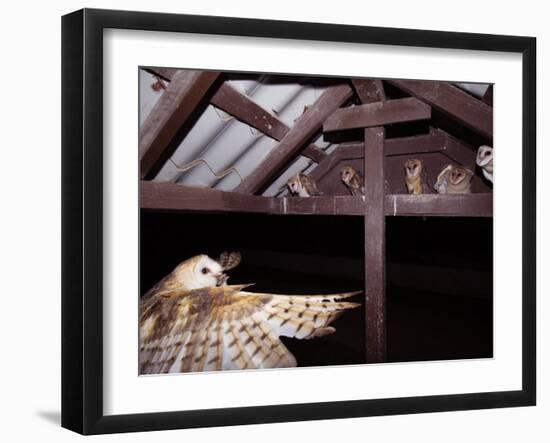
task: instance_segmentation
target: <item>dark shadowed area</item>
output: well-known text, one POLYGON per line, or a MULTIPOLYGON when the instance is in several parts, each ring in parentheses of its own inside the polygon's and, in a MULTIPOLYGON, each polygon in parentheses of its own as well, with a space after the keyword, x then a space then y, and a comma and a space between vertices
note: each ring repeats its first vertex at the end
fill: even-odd
MULTIPOLYGON (((388 358, 389 362, 493 357, 492 282, 492 218, 451 218, 387 217, 386 236, 387 320, 388 358)), ((351 216, 293 216, 224 214, 186 214, 142 210, 140 240, 140 290, 142 294, 168 273, 180 262, 194 255, 205 253, 214 258, 224 250, 240 250, 244 257, 239 267, 231 271, 229 283, 255 283, 250 291, 289 294, 312 294, 362 290, 364 286, 364 218, 351 216)), ((296 357, 300 366, 310 366, 365 363, 365 325, 363 309, 358 308, 345 314, 333 323, 337 333, 325 337, 311 340, 284 339, 285 344, 296 357)), ((353 301, 362 302, 362 296, 357 296, 353 301)))

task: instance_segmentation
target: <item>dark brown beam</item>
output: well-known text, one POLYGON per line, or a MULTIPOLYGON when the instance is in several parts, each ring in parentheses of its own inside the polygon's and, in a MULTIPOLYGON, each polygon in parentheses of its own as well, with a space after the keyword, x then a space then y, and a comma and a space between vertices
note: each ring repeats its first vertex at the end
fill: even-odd
POLYGON ((346 84, 340 84, 329 87, 296 121, 294 125, 277 145, 261 163, 235 190, 236 192, 253 194, 264 188, 281 170, 288 162, 292 160, 321 128, 326 118, 331 114, 352 95, 352 89, 346 84))
POLYGON ((493 213, 493 193, 474 193, 472 194, 427 194, 419 195, 397 194, 386 196, 385 211, 387 216, 442 216, 453 217, 457 216, 466 217, 492 217, 493 213))
POLYGON ((493 107, 493 85, 489 85, 488 88, 482 98, 482 101, 488 105, 492 107, 493 107))
MULTIPOLYGON (((441 131, 437 131, 431 134, 409 137, 403 137, 390 139, 386 139, 384 148, 386 156, 412 155, 417 154, 433 152, 444 152, 446 143, 449 136, 441 131)), ((357 159, 364 158, 364 143, 343 143, 336 148, 332 153, 325 157, 310 174, 313 179, 318 180, 326 174, 342 160, 357 159)))
POLYGON ((365 302, 366 324, 366 363, 386 362, 386 304, 385 281, 385 208, 384 147, 385 130, 381 127, 365 129, 365 160, 364 166, 365 176, 365 289, 366 298, 365 302))
POLYGON ((436 131, 444 136, 444 148, 442 152, 447 156, 461 165, 475 171, 476 169, 476 152, 473 148, 466 145, 443 131, 437 130, 436 131))
POLYGON ((431 116, 431 108, 420 100, 413 98, 404 98, 393 100, 373 103, 340 109, 333 113, 324 123, 323 128, 324 132, 380 126, 388 124, 421 120, 429 119, 431 116))
POLYGON ((260 106, 254 101, 225 82, 218 90, 211 100, 211 104, 226 112, 237 119, 278 141, 282 139, 289 130, 286 124, 260 106))
MULTIPOLYGON (((265 135, 279 141, 288 133, 290 129, 285 123, 275 116, 267 111, 247 96, 238 91, 227 83, 224 83, 213 96, 211 100, 211 104, 221 109, 246 124, 256 129, 265 135)), ((301 154, 319 163, 326 156, 325 152, 312 143, 304 148, 301 154)))
MULTIPOLYGON (((235 212, 254 212, 272 214, 365 215, 365 210, 369 208, 363 197, 343 196, 328 196, 305 198, 292 197, 284 198, 254 196, 205 188, 190 187, 173 183, 160 183, 148 181, 140 181, 140 207, 144 209, 174 211, 235 212)), ((492 216, 492 193, 484 194, 450 195, 431 194, 427 195, 386 195, 384 209, 386 216, 459 216, 488 217, 492 216)))
MULTIPOLYGON (((275 116, 264 109, 251 99, 226 83, 223 83, 211 99, 211 104, 221 109, 242 122, 256 129, 262 133, 278 141, 282 139, 289 130, 289 127, 282 121, 275 116)), ((327 154, 313 143, 304 148, 301 154, 317 163, 319 163, 327 154)), ((148 68, 147 70, 152 73, 160 76, 169 81, 178 70, 171 68, 148 68)))
POLYGON ((208 188, 202 188, 190 187, 174 183, 159 183, 141 180, 140 185, 140 209, 148 209, 174 211, 230 212, 268 213, 277 212, 272 206, 277 203, 273 199, 221 191, 208 188))
POLYGON ((346 196, 324 196, 320 197, 300 198, 293 197, 283 198, 277 198, 281 201, 280 214, 286 214, 315 215, 317 214, 332 215, 364 216, 365 211, 365 204, 362 197, 346 196))
POLYGON ((486 138, 492 139, 493 133, 493 111, 491 107, 482 101, 477 99, 453 85, 445 82, 408 80, 387 80, 391 83, 409 94, 422 100, 431 106, 458 121, 465 126, 471 129, 486 138))
POLYGON ((361 79, 351 79, 354 88, 362 104, 366 104, 374 102, 382 101, 386 100, 386 97, 382 81, 381 80, 361 79))
POLYGON ((173 151, 176 147, 172 142, 177 133, 187 121, 220 74, 219 72, 203 71, 192 71, 182 70, 175 73, 170 83, 140 128, 139 141, 140 165, 140 178, 148 178, 158 165, 173 153, 168 150, 173 151))

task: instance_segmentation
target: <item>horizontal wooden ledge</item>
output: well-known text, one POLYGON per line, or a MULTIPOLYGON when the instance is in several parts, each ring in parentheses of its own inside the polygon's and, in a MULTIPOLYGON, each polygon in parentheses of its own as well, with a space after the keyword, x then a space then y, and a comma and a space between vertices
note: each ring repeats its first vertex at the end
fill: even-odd
POLYGON ((431 117, 431 107, 418 99, 409 97, 395 100, 383 101, 339 109, 332 113, 325 121, 322 128, 326 132, 342 130, 363 128, 379 126, 396 123, 430 119, 431 117))
MULTIPOLYGON (((207 188, 195 188, 173 183, 160 183, 141 180, 140 187, 140 209, 191 212, 204 212, 227 213, 237 212, 246 213, 258 213, 280 215, 333 215, 364 216, 366 211, 364 196, 323 196, 306 198, 292 197, 267 197, 228 192, 207 188)), ((385 215, 390 216, 406 216, 491 217, 493 200, 491 192, 484 194, 448 195, 431 194, 419 195, 408 195, 404 194, 386 195, 385 202, 385 215)))

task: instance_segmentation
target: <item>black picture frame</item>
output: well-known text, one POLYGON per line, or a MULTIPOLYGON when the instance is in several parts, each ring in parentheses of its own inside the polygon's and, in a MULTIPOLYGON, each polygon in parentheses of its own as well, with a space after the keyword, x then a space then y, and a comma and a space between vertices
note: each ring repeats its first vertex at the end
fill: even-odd
POLYGON ((203 16, 84 9, 62 17, 62 338, 62 426, 83 434, 94 434, 309 420, 523 406, 536 404, 536 163, 536 38, 417 30, 203 16), (522 356, 522 390, 511 391, 298 404, 106 416, 103 412, 103 345, 102 341, 103 229, 102 107, 103 103, 103 30, 108 28, 276 38, 508 52, 522 54, 523 73, 522 168, 523 179, 522 356))

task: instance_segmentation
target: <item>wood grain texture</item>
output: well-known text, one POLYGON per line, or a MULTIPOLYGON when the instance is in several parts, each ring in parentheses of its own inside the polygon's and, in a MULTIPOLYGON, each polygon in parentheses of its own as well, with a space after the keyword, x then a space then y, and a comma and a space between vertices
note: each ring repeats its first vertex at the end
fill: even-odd
POLYGON ((347 84, 339 84, 328 87, 325 91, 297 120, 293 126, 280 142, 256 168, 244 180, 235 190, 236 192, 253 194, 265 188, 289 161, 291 161, 321 128, 325 120, 352 95, 353 91, 347 84))
MULTIPOLYGON (((364 216, 369 207, 364 197, 342 196, 325 196, 304 198, 296 197, 279 198, 248 195, 203 188, 190 187, 174 183, 161 183, 146 181, 140 181, 140 208, 147 210, 172 211, 186 212, 190 211, 230 213, 231 212, 281 214, 341 215, 364 216)), ((484 217, 492 216, 492 193, 483 194, 449 195, 432 194, 428 195, 386 195, 384 199, 384 211, 386 216, 461 216, 484 217)))
MULTIPOLYGON (((279 141, 288 133, 290 129, 284 122, 274 115, 263 108, 250 98, 237 90, 225 82, 220 87, 213 96, 211 100, 211 104, 228 113, 237 119, 261 132, 261 133, 279 141)), ((301 154, 316 162, 320 162, 327 154, 313 143, 304 148, 301 154)))
POLYGON ((385 130, 381 127, 365 129, 365 272, 366 358, 367 363, 386 362, 386 309, 385 278, 385 205, 384 146, 385 130))
POLYGON ((431 107, 416 98, 404 98, 394 100, 377 102, 351 107, 339 109, 332 114, 324 123, 323 128, 325 132, 381 126, 388 124, 421 120, 425 120, 431 118, 431 107))
POLYGON ((374 102, 382 101, 386 99, 386 98, 382 80, 368 79, 351 79, 352 84, 362 104, 366 104, 374 102))
POLYGON ((139 136, 140 172, 140 178, 149 177, 172 152, 167 152, 176 148, 170 144, 178 132, 187 121, 221 73, 212 71, 187 71, 181 70, 174 74, 170 83, 141 126, 139 136))
POLYGON ((488 139, 492 139, 493 135, 493 110, 491 106, 461 90, 455 86, 446 82, 407 80, 389 80, 387 81, 409 94, 421 100, 442 112, 459 121, 460 123, 488 139))
MULTIPOLYGON (((284 122, 263 108, 250 98, 234 88, 227 83, 223 83, 215 93, 211 99, 211 104, 217 107, 242 122, 256 129, 262 133, 278 141, 282 139, 290 129, 284 122)), ((319 163, 327 154, 313 143, 304 148, 301 154, 315 162, 319 163)), ((165 79, 170 81, 178 70, 173 68, 147 68, 148 71, 165 79)))

